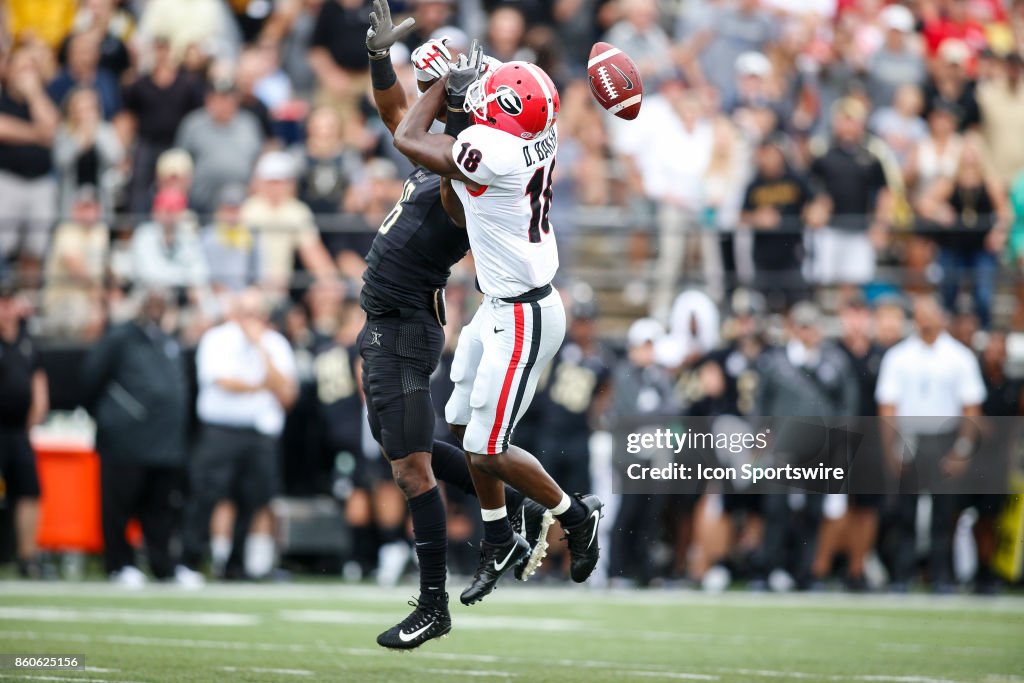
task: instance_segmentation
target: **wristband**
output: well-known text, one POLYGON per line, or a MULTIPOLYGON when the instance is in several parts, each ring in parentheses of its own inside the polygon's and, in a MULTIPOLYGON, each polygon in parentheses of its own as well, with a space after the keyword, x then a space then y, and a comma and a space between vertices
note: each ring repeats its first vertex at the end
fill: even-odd
POLYGON ((372 86, 376 90, 386 90, 392 87, 397 81, 397 75, 394 70, 390 57, 390 51, 386 51, 383 56, 374 56, 374 52, 370 54, 370 69, 372 86))
POLYGON ((449 99, 447 107, 447 114, 444 134, 457 138, 460 133, 471 125, 471 118, 469 113, 464 110, 462 106, 455 104, 449 99))

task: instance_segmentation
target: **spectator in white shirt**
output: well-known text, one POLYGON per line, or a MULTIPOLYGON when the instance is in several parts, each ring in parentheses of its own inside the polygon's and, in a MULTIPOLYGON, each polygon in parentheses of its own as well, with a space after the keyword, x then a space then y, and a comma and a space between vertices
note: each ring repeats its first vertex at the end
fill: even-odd
POLYGON ((192 214, 187 209, 187 198, 182 190, 175 188, 168 188, 158 192, 154 199, 152 220, 138 226, 132 237, 131 249, 134 275, 137 282, 148 287, 172 289, 191 292, 207 284, 209 275, 205 259, 192 214))
POLYGON ((277 463, 280 436, 284 426, 285 414, 295 402, 298 391, 295 361, 288 340, 269 327, 265 299, 258 290, 250 289, 238 294, 231 319, 209 330, 200 340, 196 360, 199 391, 196 408, 202 429, 190 465, 191 498, 186 508, 183 561, 199 582, 198 571, 206 550, 212 510, 219 501, 232 499, 238 509, 233 540, 213 539, 220 560, 235 552, 235 557, 244 558, 246 574, 257 578, 268 575, 273 565, 273 543, 269 533, 254 533, 246 539, 253 518, 269 504, 277 485, 277 463))
POLYGON ((914 535, 918 492, 925 488, 932 493, 930 572, 935 592, 952 591, 952 536, 959 510, 949 488, 968 471, 976 443, 973 421, 958 417, 978 417, 987 393, 977 360, 972 352, 946 332, 946 313, 934 297, 920 296, 914 302, 913 311, 916 333, 891 348, 883 357, 876 390, 879 415, 884 418, 900 418, 883 427, 883 452, 893 474, 901 479, 901 485, 896 526, 901 541, 892 572, 894 589, 905 591, 916 563, 914 535))

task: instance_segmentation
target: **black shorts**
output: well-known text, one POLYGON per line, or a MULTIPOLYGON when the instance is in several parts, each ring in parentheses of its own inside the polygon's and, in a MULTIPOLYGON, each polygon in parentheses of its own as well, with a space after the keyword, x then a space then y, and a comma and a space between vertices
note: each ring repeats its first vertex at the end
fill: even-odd
POLYGON ((444 344, 444 332, 433 313, 425 310, 411 312, 404 316, 369 318, 359 337, 358 346, 363 361, 362 378, 371 433, 390 459, 400 459, 413 452, 432 452, 435 417, 429 389, 431 376, 439 363, 444 344))
POLYGON ((189 465, 190 495, 201 494, 211 500, 232 500, 253 509, 264 507, 278 492, 279 484, 278 461, 278 440, 250 429, 208 425, 203 425, 189 465))
POLYGON ((26 429, 0 426, 0 477, 3 481, 7 499, 40 498, 40 486, 37 473, 35 456, 26 429))

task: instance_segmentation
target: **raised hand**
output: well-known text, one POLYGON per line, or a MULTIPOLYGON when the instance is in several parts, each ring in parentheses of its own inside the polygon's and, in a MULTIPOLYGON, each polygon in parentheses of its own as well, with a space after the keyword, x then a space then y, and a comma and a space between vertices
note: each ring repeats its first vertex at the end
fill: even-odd
POLYGON ((483 48, 474 39, 468 54, 460 55, 457 61, 450 66, 449 77, 446 85, 449 101, 464 99, 471 84, 477 80, 486 69, 486 63, 483 52, 483 48))
POLYGON ((367 49, 371 56, 379 58, 387 54, 392 46, 403 39, 407 34, 411 32, 415 24, 415 20, 410 17, 397 26, 394 25, 387 0, 373 0, 373 10, 370 15, 370 27, 367 32, 366 43, 367 49))

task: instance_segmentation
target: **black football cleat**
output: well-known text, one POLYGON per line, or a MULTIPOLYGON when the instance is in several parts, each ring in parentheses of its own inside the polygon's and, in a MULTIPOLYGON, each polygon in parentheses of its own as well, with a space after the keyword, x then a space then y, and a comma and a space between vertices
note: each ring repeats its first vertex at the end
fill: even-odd
POLYGON ((425 599, 421 595, 420 599, 411 600, 407 603, 414 608, 413 612, 402 621, 378 636, 377 644, 388 649, 405 650, 413 649, 432 639, 445 637, 451 631, 451 619, 448 607, 448 593, 444 595, 425 599))
POLYGON ((540 566, 547 554, 548 546, 547 535, 554 518, 550 511, 532 499, 526 498, 517 513, 511 517, 510 521, 515 532, 522 536, 531 547, 531 553, 526 560, 515 567, 514 575, 517 580, 526 581, 533 575, 540 566))
POLYGON ((574 494, 587 511, 587 516, 584 522, 569 528, 564 528, 570 553, 570 575, 573 581, 579 583, 585 582, 596 566, 600 555, 598 536, 599 523, 602 516, 603 504, 597 496, 593 494, 582 495, 574 494))
POLYGON ((530 544, 521 536, 513 531, 512 539, 507 543, 500 545, 493 545, 485 541, 481 541, 480 561, 475 574, 469 586, 460 595, 461 602, 465 605, 471 605, 481 600, 494 590, 497 582, 506 572, 527 560, 531 552, 530 544))

